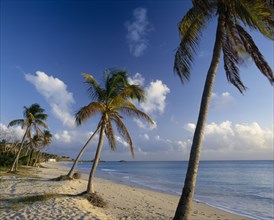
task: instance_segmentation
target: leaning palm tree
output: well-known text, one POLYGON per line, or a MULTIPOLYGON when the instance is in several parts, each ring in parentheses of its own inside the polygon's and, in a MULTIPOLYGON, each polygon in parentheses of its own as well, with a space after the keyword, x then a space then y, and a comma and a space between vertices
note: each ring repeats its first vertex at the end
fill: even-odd
POLYGON ((41 150, 47 146, 51 144, 52 139, 52 135, 49 130, 44 130, 43 132, 43 136, 41 136, 40 141, 37 147, 38 150, 37 151, 36 158, 34 163, 33 166, 36 166, 39 161, 41 153, 41 150))
POLYGON ((39 127, 40 126, 47 128, 47 126, 45 122, 43 122, 47 119, 48 115, 44 113, 44 109, 39 106, 41 105, 37 104, 33 104, 29 107, 24 106, 24 110, 23 115, 24 115, 24 119, 18 119, 11 121, 8 125, 8 127, 17 125, 21 125, 22 128, 26 128, 25 132, 22 138, 19 148, 12 166, 9 172, 14 172, 17 170, 17 166, 21 151, 24 145, 26 139, 27 137, 31 143, 32 135, 32 130, 34 130, 37 135, 43 134, 39 127))
POLYGON ((112 150, 116 151, 116 144, 113 124, 115 124, 118 132, 125 140, 129 146, 133 157, 134 155, 134 147, 129 132, 121 119, 123 119, 122 114, 129 116, 133 116, 144 119, 150 123, 154 123, 152 119, 146 114, 138 109, 131 101, 136 99, 141 102, 145 98, 144 91, 139 85, 129 85, 128 78, 126 72, 122 71, 116 71, 112 70, 105 74, 104 83, 105 87, 101 87, 91 75, 87 74, 83 74, 85 81, 88 85, 88 91, 92 100, 88 105, 81 108, 76 114, 76 121, 77 125, 80 125, 90 117, 98 113, 101 117, 97 127, 99 131, 99 140, 92 168, 90 174, 86 193, 94 193, 94 184, 93 186, 94 175, 99 161, 104 139, 104 134, 105 134, 112 150))
POLYGON ((181 42, 175 56, 174 70, 183 82, 190 77, 190 71, 193 60, 193 56, 196 52, 202 35, 202 31, 208 21, 217 16, 217 25, 216 36, 211 63, 208 71, 201 102, 200 109, 192 144, 187 172, 183 189, 174 219, 188 219, 194 194, 200 156, 202 140, 203 139, 207 115, 215 77, 221 57, 221 51, 223 54, 224 68, 226 72, 227 80, 235 86, 242 94, 246 88, 241 80, 239 72, 239 67, 245 60, 246 54, 251 57, 262 74, 273 84, 274 78, 273 73, 270 67, 263 57, 249 33, 242 26, 247 26, 254 30, 260 31, 263 35, 272 40, 274 39, 273 34, 273 7, 269 7, 267 2, 263 0, 192 0, 193 6, 183 18, 179 24, 179 29, 181 42))

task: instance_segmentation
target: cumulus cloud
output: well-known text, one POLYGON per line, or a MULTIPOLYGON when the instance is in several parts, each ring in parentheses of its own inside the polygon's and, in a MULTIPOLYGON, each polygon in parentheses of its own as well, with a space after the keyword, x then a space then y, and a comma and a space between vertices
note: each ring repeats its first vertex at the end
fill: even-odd
POLYGON ((1 123, 0 124, 0 128, 1 134, 0 138, 3 139, 5 139, 9 141, 20 140, 21 140, 25 132, 25 130, 20 127, 22 126, 18 126, 8 127, 5 125, 1 123))
MULTIPOLYGON (((237 124, 233 125, 231 121, 225 121, 219 124, 215 123, 208 124, 206 127, 204 139, 203 143, 204 151, 220 151, 224 152, 245 151, 254 152, 269 151, 273 150, 273 130, 266 128, 262 128, 257 122, 253 122, 249 124, 237 124)), ((195 128, 195 124, 190 123, 185 126, 185 129, 193 133, 195 128)))
POLYGON ((151 81, 150 83, 146 88, 145 86, 146 98, 145 102, 141 103, 140 107, 141 106, 145 112, 150 113, 156 112, 163 113, 166 105, 166 97, 170 90, 161 80, 151 81))
POLYGON ((67 91, 67 86, 64 82, 59 79, 52 76, 50 76, 43 72, 37 70, 36 75, 27 74, 25 75, 25 79, 35 86, 36 90, 42 95, 43 95, 51 107, 52 112, 63 124, 71 127, 74 126, 74 118, 72 114, 71 113, 71 105, 75 102, 73 96, 73 94, 67 91))
POLYGON ((211 107, 216 110, 223 110, 228 107, 232 105, 234 103, 234 99, 229 92, 223 92, 222 94, 212 93, 211 107))
POLYGON ((71 143, 72 139, 71 134, 68 134, 70 133, 66 130, 65 130, 61 133, 56 133, 54 136, 55 139, 60 142, 67 143, 71 143))
MULTIPOLYGON (((144 87, 146 98, 141 104, 140 102, 140 108, 145 112, 148 114, 160 113, 160 114, 164 112, 166 104, 166 97, 170 90, 167 86, 166 84, 165 84, 160 80, 151 81, 148 85, 145 85, 145 80, 143 76, 139 73, 136 73, 133 77, 129 77, 129 83, 132 84, 136 84, 144 87)), ((153 125, 149 123, 143 121, 139 119, 135 118, 134 121, 137 125, 139 127, 146 130, 152 130, 156 128, 157 126, 157 122, 156 124, 155 120, 153 125)))
POLYGON ((130 77, 128 78, 129 84, 134 85, 132 84, 143 86, 145 81, 144 77, 139 73, 138 72, 132 77, 130 77))
POLYGON ((128 41, 130 52, 133 56, 138 57, 142 56, 144 52, 147 48, 149 44, 147 37, 147 35, 152 29, 152 27, 150 23, 147 18, 147 9, 143 8, 136 8, 133 12, 133 19, 132 21, 128 21, 124 24, 127 29, 127 35, 126 37, 128 41))

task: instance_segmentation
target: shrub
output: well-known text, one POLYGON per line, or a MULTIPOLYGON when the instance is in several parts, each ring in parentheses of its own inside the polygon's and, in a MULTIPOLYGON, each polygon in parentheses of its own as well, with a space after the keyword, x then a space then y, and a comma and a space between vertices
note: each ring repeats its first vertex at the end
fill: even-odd
POLYGON ((107 202, 104 201, 102 197, 95 193, 91 193, 93 194, 87 194, 86 197, 89 202, 93 205, 97 207, 105 208, 107 206, 107 202))
POLYGON ((15 155, 11 152, 0 152, 0 166, 7 167, 13 166, 12 165, 15 158, 15 155))
POLYGON ((81 177, 81 173, 77 172, 73 174, 73 178, 76 179, 80 179, 81 177))

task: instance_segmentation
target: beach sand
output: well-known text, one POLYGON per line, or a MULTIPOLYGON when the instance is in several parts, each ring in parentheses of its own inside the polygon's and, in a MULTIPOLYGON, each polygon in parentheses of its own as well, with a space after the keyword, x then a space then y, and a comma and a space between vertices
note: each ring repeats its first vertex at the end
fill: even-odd
MULTIPOLYGON (((60 166, 56 163, 52 162, 43 164, 44 168, 31 168, 33 174, 39 175, 40 178, 17 177, 5 176, 0 176, 0 219, 95 219, 107 220, 110 219, 131 220, 166 220, 171 219, 174 215, 179 198, 178 196, 166 194, 154 191, 142 189, 113 182, 97 178, 95 182, 95 190, 108 204, 106 208, 99 208, 92 205, 85 199, 80 196, 67 196, 70 195, 75 195, 86 190, 87 182, 87 175, 83 176, 83 179, 77 180, 55 182, 48 179, 67 174, 68 169, 60 166), (58 197, 54 197, 44 201, 37 201, 33 203, 27 203, 25 202, 15 205, 15 199, 29 196, 51 194, 59 195, 58 197)), ((202 203, 194 202, 191 215, 191 219, 196 220, 245 220, 249 218, 236 215, 214 208, 202 203)))

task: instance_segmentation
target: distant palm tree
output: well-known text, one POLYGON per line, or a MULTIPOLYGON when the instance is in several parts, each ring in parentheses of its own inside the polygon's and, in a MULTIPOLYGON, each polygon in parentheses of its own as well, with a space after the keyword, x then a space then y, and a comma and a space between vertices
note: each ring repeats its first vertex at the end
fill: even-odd
POLYGON ((154 123, 150 117, 142 111, 138 110, 131 100, 136 100, 141 101, 145 98, 144 91, 139 85, 129 85, 128 78, 126 72, 122 71, 115 71, 113 70, 106 73, 104 80, 104 88, 100 86, 94 78, 88 74, 83 74, 85 81, 88 85, 88 91, 92 100, 92 102, 86 106, 82 107, 76 114, 76 121, 77 125, 81 125, 83 121, 98 113, 102 116, 95 131, 100 130, 99 136, 99 140, 96 153, 90 174, 86 193, 95 193, 93 184, 94 176, 99 161, 103 143, 104 135, 105 134, 112 150, 116 151, 116 144, 113 126, 114 123, 118 131, 128 144, 133 157, 134 155, 134 149, 131 137, 127 129, 122 120, 124 118, 119 114, 123 114, 129 116, 133 116, 144 119, 153 124, 154 123))
POLYGON ((50 145, 50 144, 52 140, 52 135, 49 130, 44 130, 43 132, 43 136, 40 137, 40 142, 38 146, 37 147, 38 151, 37 152, 35 161, 33 165, 34 166, 36 166, 39 161, 39 159, 41 154, 41 150, 47 146, 50 145))
POLYGON ((31 142, 32 137, 31 133, 33 129, 37 135, 43 134, 39 127, 40 126, 47 128, 47 126, 45 122, 43 122, 47 119, 48 115, 44 113, 44 109, 39 106, 41 105, 37 104, 33 104, 29 107, 24 106, 24 110, 23 115, 24 113, 24 119, 18 119, 11 121, 8 125, 8 127, 17 125, 21 125, 22 128, 26 128, 25 132, 21 141, 19 148, 12 166, 9 172, 15 172, 17 169, 17 165, 22 148, 27 137, 31 142))
POLYGON ((269 81, 272 85, 274 80, 273 72, 254 42, 252 38, 242 26, 247 26, 254 30, 258 30, 269 39, 273 40, 273 5, 269 5, 269 1, 259 0, 192 0, 193 6, 186 14, 178 25, 181 39, 180 45, 176 53, 175 58, 174 69, 182 81, 189 79, 191 66, 193 62, 193 55, 196 53, 202 34, 201 32, 209 20, 216 16, 218 19, 215 43, 211 63, 207 75, 201 102, 199 115, 193 139, 189 161, 188 168, 182 193, 175 215, 174 219, 188 219, 190 213, 191 205, 194 193, 200 157, 202 139, 203 139, 206 122, 207 114, 215 78, 221 56, 221 52, 223 52, 224 67, 228 81, 234 85, 242 94, 246 88, 241 81, 238 66, 244 62, 246 55, 249 55, 253 60, 258 68, 269 81))

